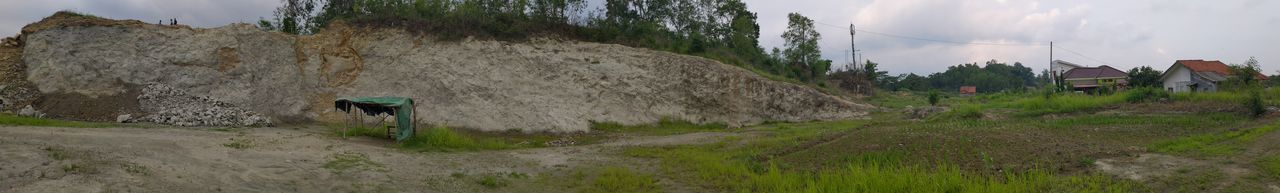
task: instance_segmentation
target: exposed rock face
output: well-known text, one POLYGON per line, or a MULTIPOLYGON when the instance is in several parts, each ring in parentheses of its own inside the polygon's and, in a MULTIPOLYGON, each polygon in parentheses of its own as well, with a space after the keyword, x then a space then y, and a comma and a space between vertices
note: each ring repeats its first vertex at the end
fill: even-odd
POLYGON ((377 96, 402 96, 415 98, 417 117, 423 122, 440 123, 484 130, 567 131, 586 131, 590 121, 604 121, 632 124, 651 123, 665 117, 701 122, 723 122, 732 125, 752 124, 768 120, 799 121, 860 118, 873 107, 827 95, 807 87, 769 80, 743 69, 702 58, 616 45, 552 40, 535 40, 517 43, 496 41, 440 41, 394 29, 355 29, 339 23, 317 35, 298 36, 262 31, 246 23, 205 30, 137 23, 61 26, 41 22, 33 25, 43 27, 23 34, 23 60, 27 67, 27 78, 42 93, 74 93, 90 96, 107 96, 125 93, 128 85, 165 84, 189 94, 223 102, 284 121, 340 121, 344 116, 333 110, 332 101, 338 97, 377 96))
MULTIPOLYGON (((204 97, 191 96, 180 90, 161 84, 152 84, 143 88, 141 93, 137 98, 140 102, 141 110, 152 113, 141 118, 150 122, 182 126, 266 126, 271 125, 271 120, 257 113, 239 108, 234 105, 204 97)), ((128 120, 130 115, 124 115, 123 119, 118 117, 116 122, 124 122, 128 120)))

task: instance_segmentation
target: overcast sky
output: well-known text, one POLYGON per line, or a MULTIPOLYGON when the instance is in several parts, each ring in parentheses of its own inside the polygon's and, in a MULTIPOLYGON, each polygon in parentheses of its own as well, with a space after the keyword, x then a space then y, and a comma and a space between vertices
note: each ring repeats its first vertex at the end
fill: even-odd
MULTIPOLYGON (((798 12, 819 22, 818 30, 824 36, 820 43, 824 57, 840 63, 845 61, 850 39, 847 27, 852 22, 860 30, 903 36, 953 42, 1016 44, 1021 46, 960 44, 897 38, 864 32, 857 33, 856 42, 864 57, 879 63, 892 74, 907 73, 931 73, 945 70, 946 66, 994 59, 1006 62, 1020 62, 1039 71, 1047 67, 1049 55, 1048 41, 1054 41, 1059 48, 1054 53, 1054 58, 1091 66, 1108 64, 1123 70, 1144 65, 1163 70, 1178 59, 1204 59, 1240 63, 1252 56, 1257 57, 1267 74, 1276 74, 1280 64, 1280 2, 1268 0, 1128 0, 1124 1, 1104 0, 1040 1, 993 0, 743 0, 760 16, 761 42, 766 49, 783 46, 780 34, 785 30, 787 13, 798 12)), ((149 22, 176 17, 181 23, 202 27, 215 27, 237 22, 254 22, 260 17, 268 17, 279 1, 273 0, 48 0, 42 1, 4 0, 0 7, 0 33, 6 36, 16 34, 23 25, 34 22, 59 10, 72 10, 115 19, 136 19, 149 22)))

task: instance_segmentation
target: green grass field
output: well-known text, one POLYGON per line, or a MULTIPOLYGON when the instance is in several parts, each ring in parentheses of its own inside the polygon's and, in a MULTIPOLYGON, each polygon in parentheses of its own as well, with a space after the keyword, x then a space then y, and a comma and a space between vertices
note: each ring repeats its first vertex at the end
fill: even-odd
MULTIPOLYGON (((1221 181, 1226 177, 1209 170, 1181 173, 1148 181, 1134 181, 1096 171, 1093 162, 1098 159, 1130 156, 1145 153, 1163 153, 1182 156, 1211 155, 1229 155, 1243 150, 1262 136, 1275 133, 1271 118, 1256 119, 1242 113, 1207 108, 1196 110, 1201 106, 1239 105, 1240 94, 1224 93, 1163 95, 1134 91, 1105 96, 1062 94, 1046 97, 1032 93, 1006 93, 942 99, 942 106, 949 106, 953 110, 922 120, 906 120, 897 112, 876 113, 869 120, 799 123, 774 123, 742 128, 736 132, 768 133, 762 136, 729 138, 711 144, 628 148, 623 154, 637 158, 658 160, 662 163, 657 175, 691 183, 704 190, 734 192, 1148 192, 1203 190, 1223 184, 1234 184, 1227 190, 1258 188, 1270 178, 1248 177, 1233 181, 1221 181), (1167 112, 1163 109, 1138 109, 1163 104, 1180 104, 1191 108, 1167 112)), ((878 105, 893 108, 928 105, 918 93, 885 93, 869 99, 878 105)), ((1259 168, 1280 168, 1277 159, 1243 158, 1258 159, 1259 168)), ((665 128, 661 130, 687 132, 707 130, 692 128, 665 128)))

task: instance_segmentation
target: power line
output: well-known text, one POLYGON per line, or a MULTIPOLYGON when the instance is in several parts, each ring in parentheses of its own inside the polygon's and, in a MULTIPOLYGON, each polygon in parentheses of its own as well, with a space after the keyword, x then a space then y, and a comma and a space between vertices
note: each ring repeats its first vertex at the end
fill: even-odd
MULTIPOLYGON (((899 35, 888 33, 872 31, 860 29, 856 29, 856 31, 862 32, 894 38, 907 39, 921 41, 926 41, 948 43, 954 44, 971 45, 1001 46, 1047 46, 1042 44, 1025 44, 1003 43, 992 43, 970 42, 965 42, 944 40, 909 36, 903 35, 899 35)), ((816 23, 824 26, 840 28, 843 29, 844 27, 814 21, 816 23)))
POLYGON ((1112 65, 1111 63, 1096 59, 1085 55, 1080 53, 1066 48, 1058 45, 1055 45, 1054 48, 1060 49, 1081 57, 1097 62, 1108 65, 1112 65))
MULTIPOLYGON (((1054 48, 1063 50, 1074 55, 1078 56, 1097 62, 1108 65, 1113 65, 1111 63, 1094 58, 1073 50, 1057 45, 1031 44, 1000 43, 963 42, 918 37, 879 32, 860 29, 855 29, 855 31, 863 32, 888 37, 913 40, 937 42, 954 44, 967 45, 1001 46, 1033 46, 1037 47, 1042 46, 1050 46, 1052 50, 1054 48)), ((844 29, 844 27, 815 21, 814 23, 824 26, 844 29)))

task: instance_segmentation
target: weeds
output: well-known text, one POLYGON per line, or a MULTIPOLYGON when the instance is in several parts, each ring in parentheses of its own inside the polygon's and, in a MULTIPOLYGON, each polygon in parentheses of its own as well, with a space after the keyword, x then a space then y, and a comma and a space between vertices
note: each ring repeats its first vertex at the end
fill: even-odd
POLYGON ((984 115, 984 108, 978 105, 968 104, 970 105, 961 105, 950 110, 933 117, 931 120, 960 119, 981 119, 984 115))
POLYGON ((462 135, 446 127, 435 127, 423 130, 413 137, 400 142, 400 147, 407 149, 419 151, 448 151, 471 150, 493 150, 510 148, 515 147, 497 139, 478 138, 462 135))
POLYGON ((1028 116, 1035 116, 1047 114, 1066 113, 1095 110, 1103 107, 1107 105, 1116 104, 1124 100, 1121 96, 1117 95, 1099 96, 1094 96, 1074 94, 1069 94, 1051 98, 1031 97, 1025 98, 1011 102, 1008 106, 1023 110, 1020 114, 1028 116))
POLYGON ((1273 155, 1260 159, 1258 164, 1263 170, 1263 172, 1275 178, 1280 178, 1280 155, 1273 155))
POLYGON ((50 127, 62 127, 85 128, 96 128, 119 127, 126 126, 120 124, 98 123, 71 121, 67 121, 51 119, 39 118, 24 117, 8 114, 0 114, 0 125, 11 126, 27 126, 50 127))
POLYGON ((235 149, 246 149, 252 147, 252 142, 250 139, 244 138, 231 138, 229 143, 222 144, 223 146, 235 149))
POLYGON ((151 174, 148 168, 144 166, 138 164, 132 163, 126 163, 121 165, 121 166, 126 172, 136 174, 147 175, 151 174))
POLYGON ((510 183, 506 181, 501 179, 500 180, 498 176, 491 175, 487 175, 476 181, 478 182, 477 183, 485 187, 490 188, 498 188, 507 186, 510 183))
POLYGON ((88 166, 77 163, 76 164, 72 164, 64 165, 62 168, 63 171, 70 174, 76 174, 89 173, 94 172, 94 170, 88 166))
POLYGON ((329 161, 322 166, 324 168, 329 169, 335 172, 339 172, 354 168, 362 168, 366 169, 383 168, 382 164, 375 162, 369 159, 368 156, 362 153, 352 152, 345 152, 341 153, 332 154, 329 161))
POLYGON ((679 120, 672 118, 661 118, 658 123, 652 124, 630 125, 625 125, 613 122, 592 122, 591 129, 596 131, 613 132, 625 132, 640 133, 656 135, 665 135, 709 131, 724 131, 728 126, 723 123, 710 123, 700 124, 687 121, 679 120))
POLYGON ((49 157, 54 160, 65 160, 70 158, 71 156, 69 153, 62 149, 53 147, 46 147, 42 149, 46 151, 49 153, 49 157))
POLYGON ((1149 149, 1153 151, 1168 153, 1197 155, 1200 156, 1210 156, 1231 155, 1243 150, 1244 145, 1251 143, 1254 139, 1273 131, 1280 129, 1280 124, 1274 124, 1256 128, 1237 131, 1229 131, 1224 133, 1196 135, 1176 139, 1161 141, 1148 146, 1149 149))
POLYGON ((1155 102, 1161 99, 1169 98, 1169 93, 1163 90, 1157 88, 1149 87, 1139 87, 1131 90, 1123 94, 1126 102, 1132 103, 1151 102, 1155 102))
POLYGON ((591 192, 601 192, 624 193, 655 192, 660 191, 653 176, 637 173, 625 168, 617 167, 608 167, 603 169, 599 177, 594 180, 593 186, 591 192))

